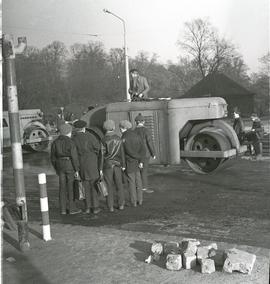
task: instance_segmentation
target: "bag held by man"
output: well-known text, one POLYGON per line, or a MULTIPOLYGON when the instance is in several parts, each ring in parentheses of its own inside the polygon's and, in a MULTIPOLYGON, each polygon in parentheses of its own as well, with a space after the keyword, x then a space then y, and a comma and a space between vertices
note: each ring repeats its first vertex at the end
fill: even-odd
POLYGON ((98 194, 103 196, 104 197, 108 196, 108 192, 107 185, 104 179, 105 178, 99 178, 97 182, 96 183, 97 190, 98 194))
POLYGON ((81 180, 79 179, 75 179, 74 184, 74 199, 79 200, 84 200, 85 198, 85 189, 81 180))

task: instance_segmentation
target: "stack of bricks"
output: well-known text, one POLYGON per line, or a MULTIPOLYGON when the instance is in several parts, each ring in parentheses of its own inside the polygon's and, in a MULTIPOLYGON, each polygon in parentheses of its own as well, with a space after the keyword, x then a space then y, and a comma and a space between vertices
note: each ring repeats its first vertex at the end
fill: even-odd
POLYGON ((217 267, 223 268, 223 272, 231 273, 236 271, 247 274, 251 274, 256 258, 257 257, 253 254, 238 250, 234 248, 227 251, 219 250, 216 243, 212 243, 206 246, 200 246, 200 241, 195 239, 185 238, 180 242, 167 242, 163 243, 159 242, 154 242, 151 247, 151 255, 144 262, 150 263, 154 261, 159 261, 164 259, 165 265, 168 270, 174 271, 178 271, 182 269, 193 269, 199 264, 201 273, 208 274, 215 272, 217 267))

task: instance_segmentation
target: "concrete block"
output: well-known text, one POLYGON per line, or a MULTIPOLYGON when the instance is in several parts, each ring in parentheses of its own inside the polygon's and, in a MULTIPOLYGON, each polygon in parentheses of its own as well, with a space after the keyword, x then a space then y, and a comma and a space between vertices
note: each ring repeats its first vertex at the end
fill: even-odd
POLYGON ((187 253, 184 253, 183 256, 183 267, 186 269, 191 269, 196 267, 196 259, 197 261, 196 255, 187 253))
POLYGON ((201 259, 200 261, 201 269, 201 273, 206 274, 210 274, 214 272, 215 272, 215 264, 213 260, 211 259, 201 259))
POLYGON ((152 254, 157 254, 161 255, 163 252, 163 247, 162 243, 156 242, 154 242, 151 247, 151 250, 152 254))
POLYGON ((208 249, 211 250, 212 249, 217 250, 218 248, 216 243, 212 243, 206 247, 210 248, 208 249))
POLYGON ((201 247, 198 247, 197 250, 197 258, 199 262, 200 260, 208 258, 209 252, 209 248, 205 246, 201 247))
POLYGON ((190 239, 186 238, 182 240, 182 253, 194 254, 195 255, 197 251, 197 246, 201 244, 200 243, 199 241, 195 239, 190 239))
POLYGON ((182 267, 182 256, 179 254, 168 254, 166 260, 166 268, 169 270, 176 271, 181 269, 182 267))
POLYGON ((247 252, 234 248, 225 252, 225 261, 223 267, 223 271, 230 273, 234 272, 232 271, 237 271, 246 274, 251 274, 256 258, 256 254, 251 254, 247 252))
POLYGON ((164 244, 163 248, 164 254, 168 254, 172 253, 173 254, 179 254, 179 252, 180 246, 178 242, 168 242, 164 244))

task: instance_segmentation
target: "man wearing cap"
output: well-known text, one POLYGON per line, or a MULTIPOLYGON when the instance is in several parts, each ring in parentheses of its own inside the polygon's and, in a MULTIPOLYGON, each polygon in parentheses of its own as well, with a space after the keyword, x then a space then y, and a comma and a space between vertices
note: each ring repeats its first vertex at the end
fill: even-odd
POLYGON ((145 126, 145 119, 142 115, 141 113, 135 118, 136 126, 135 131, 141 139, 142 139, 145 151, 145 155, 143 159, 143 168, 140 169, 142 179, 143 191, 147 192, 148 193, 152 193, 153 191, 148 189, 148 175, 149 161, 151 156, 154 160, 156 158, 155 153, 155 149, 151 133, 145 126))
POLYGON ((254 148, 255 154, 257 158, 261 158, 262 156, 262 140, 264 132, 264 129, 260 119, 259 118, 257 114, 253 113, 251 116, 252 124, 251 131, 247 133, 246 137, 252 144, 254 148))
POLYGON ((118 198, 118 206, 119 210, 124 210, 124 192, 122 180, 122 170, 125 170, 125 157, 124 150, 121 138, 115 133, 115 122, 112 120, 106 120, 103 125, 103 129, 107 132, 102 140, 102 165, 104 177, 108 185, 108 191, 107 202, 110 213, 114 211, 114 193, 113 189, 116 187, 118 198))
POLYGON ((233 115, 234 117, 233 128, 235 131, 238 137, 240 144, 242 144, 244 140, 245 135, 244 128, 244 123, 241 117, 240 116, 240 112, 237 107, 236 109, 235 107, 233 115))
POLYGON ((71 138, 72 130, 72 126, 68 124, 63 124, 59 126, 60 136, 52 143, 51 150, 51 160, 52 164, 56 171, 59 177, 59 195, 60 211, 64 216, 67 212, 67 206, 69 210, 69 214, 76 214, 81 212, 81 210, 78 210, 75 205, 74 198, 73 189, 74 177, 78 177, 79 166, 79 162, 76 147, 74 143, 71 138))
POLYGON ((148 98, 148 93, 150 89, 149 85, 146 78, 140 75, 138 70, 137 69, 133 69, 131 70, 130 71, 131 78, 130 83, 129 94, 131 95, 131 99, 132 101, 136 101, 148 98))
POLYGON ((100 153, 101 147, 99 142, 97 138, 92 134, 86 131, 86 122, 82 120, 76 120, 73 125, 77 130, 73 138, 73 140, 76 146, 78 154, 80 167, 80 177, 83 183, 85 190, 85 213, 89 214, 92 208, 93 214, 98 214, 100 211, 99 206, 99 202, 97 192, 95 188, 95 182, 98 180, 99 176, 98 157, 100 153))
POLYGON ((140 170, 143 166, 142 162, 145 155, 145 150, 141 138, 131 129, 132 125, 128 120, 124 120, 120 122, 119 127, 122 134, 122 138, 124 149, 126 161, 126 171, 128 178, 129 187, 131 203, 135 208, 137 205, 142 205, 143 199, 142 184, 140 170))

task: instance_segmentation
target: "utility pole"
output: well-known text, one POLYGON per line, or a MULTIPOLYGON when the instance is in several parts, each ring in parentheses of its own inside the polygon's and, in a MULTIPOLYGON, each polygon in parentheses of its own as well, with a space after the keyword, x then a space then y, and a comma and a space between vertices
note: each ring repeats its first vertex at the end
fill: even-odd
POLYGON ((13 40, 12 36, 8 35, 3 35, 3 54, 5 73, 6 81, 5 79, 8 101, 8 106, 9 122, 11 142, 13 172, 15 185, 16 197, 16 203, 20 210, 21 215, 21 219, 18 224, 19 243, 21 250, 27 250, 30 246, 28 239, 28 223, 25 189, 23 165, 22 148, 21 141, 19 112, 16 80, 15 65, 15 55, 20 54, 25 50, 26 46, 26 38, 22 37, 18 38, 18 45, 14 46, 13 40))
POLYGON ((126 31, 126 24, 124 19, 112 12, 106 9, 103 9, 103 12, 106 13, 110 14, 115 17, 119 19, 122 23, 123 24, 124 38, 124 49, 125 63, 125 67, 126 85, 126 98, 128 102, 132 101, 129 93, 130 82, 129 75, 129 62, 127 48, 126 31))

